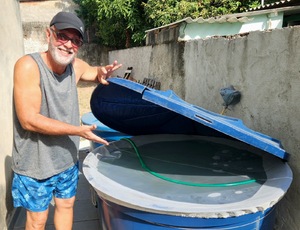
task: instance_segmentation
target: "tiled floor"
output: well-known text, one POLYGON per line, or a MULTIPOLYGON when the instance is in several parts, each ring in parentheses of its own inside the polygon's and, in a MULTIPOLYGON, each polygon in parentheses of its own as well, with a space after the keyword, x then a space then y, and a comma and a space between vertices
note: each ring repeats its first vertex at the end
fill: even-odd
MULTIPOLYGON (((78 190, 75 203, 74 210, 74 215, 73 230, 81 230, 85 229, 92 230, 101 230, 102 228, 98 216, 98 212, 97 208, 93 204, 93 195, 95 195, 89 184, 82 173, 81 166, 80 168, 81 172, 79 178, 78 190)), ((19 213, 16 218, 16 221, 12 230, 25 230, 26 213, 25 209, 20 209, 15 213, 19 213)), ((81 141, 81 148, 79 156, 81 165, 88 151, 89 147, 89 141, 81 141)), ((55 230, 53 222, 53 217, 54 209, 53 205, 50 205, 49 215, 46 227, 46 230, 55 230)))

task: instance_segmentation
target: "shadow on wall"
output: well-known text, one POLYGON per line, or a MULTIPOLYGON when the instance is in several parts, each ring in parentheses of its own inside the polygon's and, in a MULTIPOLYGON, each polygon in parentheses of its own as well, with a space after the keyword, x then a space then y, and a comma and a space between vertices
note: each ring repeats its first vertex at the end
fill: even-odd
POLYGON ((12 182, 12 178, 13 172, 11 168, 12 162, 12 157, 10 156, 6 156, 4 164, 5 170, 6 191, 5 201, 5 205, 7 210, 6 217, 6 223, 9 228, 7 229, 11 229, 9 225, 14 223, 12 216, 10 216, 13 215, 12 209, 13 211, 12 203, 11 188, 12 182))

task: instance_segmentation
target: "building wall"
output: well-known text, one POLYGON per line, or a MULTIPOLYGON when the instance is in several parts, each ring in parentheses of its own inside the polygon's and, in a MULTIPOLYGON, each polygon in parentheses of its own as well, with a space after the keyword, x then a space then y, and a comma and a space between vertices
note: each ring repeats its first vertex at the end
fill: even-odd
POLYGON ((232 17, 237 22, 231 22, 228 18, 226 22, 218 23, 210 23, 209 21, 205 22, 197 23, 199 22, 191 23, 182 23, 180 26, 180 36, 182 40, 187 40, 212 37, 217 36, 227 36, 236 34, 241 33, 247 33, 250 31, 261 31, 278 28, 282 28, 283 18, 283 12, 275 13, 267 13, 259 15, 251 16, 246 16, 245 22, 240 18, 238 22, 238 18, 232 17))
POLYGON ((11 194, 11 176, 12 178, 11 162, 13 126, 12 105, 13 77, 13 68, 15 61, 24 53, 22 30, 19 7, 18 1, 2 0, 1 2, 0 17, 0 26, 2 35, 0 42, 0 49, 1 53, 0 58, 0 102, 1 114, 0 125, 1 129, 0 136, 0 179, 0 229, 6 230, 13 213, 11 194))
POLYGON ((223 100, 220 94, 220 89, 232 85, 242 93, 241 102, 225 111, 225 115, 242 119, 245 125, 252 129, 271 136, 280 140, 288 153, 292 154, 289 162, 294 174, 294 179, 291 187, 284 198, 278 204, 277 212, 276 229, 285 230, 295 230, 300 229, 300 213, 298 209, 300 205, 300 196, 299 192, 300 182, 300 156, 298 152, 300 148, 300 125, 299 121, 300 111, 299 101, 300 93, 300 69, 299 65, 300 57, 299 48, 300 27, 279 29, 266 32, 251 32, 245 36, 222 37, 186 42, 168 42, 163 44, 131 49, 114 51, 109 53, 109 61, 118 60, 124 66, 115 73, 121 77, 128 65, 133 67, 133 77, 140 80, 144 77, 149 77, 161 82, 161 90, 172 89, 176 94, 188 102, 217 113, 221 112, 223 108, 223 100))

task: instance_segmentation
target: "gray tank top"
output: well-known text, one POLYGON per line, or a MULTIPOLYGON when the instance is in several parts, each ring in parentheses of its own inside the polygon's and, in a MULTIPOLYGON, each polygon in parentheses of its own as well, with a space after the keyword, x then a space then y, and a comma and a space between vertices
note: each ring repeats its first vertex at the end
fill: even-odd
MULTIPOLYGON (((14 143, 12 156, 13 156, 12 168, 14 172, 34 178, 39 179, 45 179, 61 172, 74 165, 78 160, 79 141, 81 137, 64 135, 59 136, 46 135, 39 133, 24 130, 21 126, 19 121, 15 113, 14 124, 14 143)), ((30 54, 38 65, 40 73, 40 84, 42 95, 42 99, 40 113, 47 117, 62 121, 76 126, 80 125, 78 97, 77 93, 76 80, 74 70, 71 64, 67 66, 65 73, 58 76, 49 69, 43 61, 39 53, 30 54)))

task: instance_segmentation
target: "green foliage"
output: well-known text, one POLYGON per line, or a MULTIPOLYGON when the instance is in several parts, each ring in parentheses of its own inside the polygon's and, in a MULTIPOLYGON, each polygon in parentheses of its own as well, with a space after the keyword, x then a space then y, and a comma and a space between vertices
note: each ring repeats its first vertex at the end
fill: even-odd
POLYGON ((96 37, 101 44, 115 48, 121 48, 140 45, 144 45, 145 35, 145 30, 152 27, 145 21, 145 17, 142 6, 143 0, 72 0, 81 7, 77 12, 81 18, 83 18, 87 27, 94 27, 96 30, 96 37))
POLYGON ((147 20, 156 27, 171 23, 176 21, 190 16, 195 18, 199 16, 199 4, 197 1, 189 0, 180 0, 182 1, 174 0, 148 0, 147 2, 143 4, 147 16, 147 20))
MULTIPOLYGON (((79 7, 78 13, 80 17, 84 19, 87 28, 95 28, 97 41, 103 45, 119 49, 144 45, 145 41, 145 30, 169 24, 187 17, 196 18, 201 17, 206 18, 228 14, 243 12, 250 8, 260 6, 261 0, 242 0, 238 1, 232 0, 73 0, 79 7)), ((264 2, 267 3, 276 2, 273 0, 264 2)))
POLYGON ((190 17, 195 18, 201 17, 206 18, 223 15, 242 12, 252 7, 256 7, 260 4, 259 1, 249 0, 240 1, 226 0, 190 0, 183 0, 179 1, 175 0, 148 0, 144 5, 147 16, 150 23, 156 26, 160 26, 174 22, 182 19, 186 17, 190 17))

